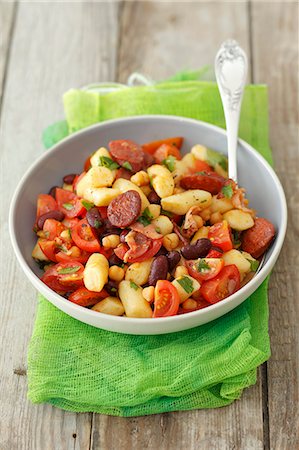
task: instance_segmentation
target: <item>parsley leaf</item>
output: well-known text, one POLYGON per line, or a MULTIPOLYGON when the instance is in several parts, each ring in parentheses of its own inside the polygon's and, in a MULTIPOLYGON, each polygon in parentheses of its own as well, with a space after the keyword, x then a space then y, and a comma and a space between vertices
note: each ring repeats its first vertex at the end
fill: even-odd
POLYGON ((72 210, 74 207, 74 205, 70 203, 65 203, 61 206, 64 206, 62 207, 68 210, 72 210))
POLYGON ((212 270, 211 269, 211 268, 205 260, 206 259, 202 259, 197 263, 196 267, 198 272, 203 272, 212 270))
POLYGON ((122 167, 130 171, 132 171, 132 165, 127 161, 125 161, 122 165, 122 167))
POLYGON ((139 287, 135 282, 131 281, 130 282, 130 287, 134 289, 134 290, 138 290, 139 288, 139 287))
POLYGON ((164 210, 162 207, 160 214, 163 215, 167 216, 171 218, 173 217, 173 213, 169 212, 170 211, 164 210))
POLYGON ((241 241, 240 238, 241 232, 233 229, 230 231, 232 231, 233 245, 236 247, 241 245, 241 241))
POLYGON ((246 258, 247 260, 248 262, 249 260, 250 265, 250 269, 252 272, 256 272, 259 266, 259 261, 255 260, 251 260, 246 258))
POLYGON ((81 199, 81 202, 85 209, 88 211, 92 208, 94 207, 94 203, 88 201, 83 199, 82 201, 81 199))
POLYGON ((108 168, 111 170, 113 170, 119 168, 119 164, 110 158, 105 156, 100 156, 98 165, 101 166, 108 168))
POLYGON ((206 171, 198 171, 200 172, 195 172, 195 175, 208 175, 206 171))
POLYGON ((136 220, 139 222, 144 226, 146 226, 150 224, 152 219, 153 219, 153 215, 150 212, 148 207, 143 211, 142 215, 136 220))
POLYGON ((169 155, 167 158, 162 161, 162 164, 167 167, 167 169, 171 172, 173 172, 175 169, 175 163, 176 159, 173 155, 169 155))
POLYGON ((227 185, 226 185, 222 187, 221 191, 225 197, 230 199, 231 197, 232 199, 233 194, 233 190, 231 184, 227 185))
POLYGON ((57 269, 57 272, 60 274, 69 274, 78 272, 80 270, 80 266, 75 266, 73 267, 68 267, 57 269))
POLYGON ((193 289, 193 284, 192 280, 188 277, 186 276, 182 276, 184 277, 181 277, 176 280, 182 287, 184 289, 186 293, 190 294, 193 292, 194 288, 193 289))
POLYGON ((97 229, 101 227, 102 226, 102 222, 100 220, 96 219, 94 221, 93 227, 97 229))
POLYGON ((226 159, 224 158, 222 159, 218 162, 218 163, 221 168, 226 171, 227 171, 228 167, 228 164, 226 159))

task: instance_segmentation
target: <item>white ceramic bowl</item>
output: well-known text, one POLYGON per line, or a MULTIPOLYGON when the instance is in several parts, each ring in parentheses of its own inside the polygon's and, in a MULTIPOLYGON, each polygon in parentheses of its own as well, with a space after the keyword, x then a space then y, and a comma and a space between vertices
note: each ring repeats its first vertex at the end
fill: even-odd
POLYGON ((285 197, 282 187, 272 167, 249 145, 240 139, 238 149, 238 168, 239 184, 246 188, 248 200, 259 216, 269 219, 278 231, 275 240, 268 252, 263 267, 253 279, 237 292, 225 300, 193 313, 165 318, 147 319, 128 318, 106 315, 73 304, 50 289, 39 279, 41 272, 32 258, 31 253, 36 240, 32 227, 36 212, 36 201, 38 193, 47 193, 51 186, 60 184, 63 176, 68 173, 80 172, 87 156, 101 146, 106 146, 110 140, 121 139, 132 139, 139 143, 175 136, 184 136, 183 154, 191 150, 192 145, 200 143, 226 154, 226 136, 225 131, 215 126, 195 120, 173 116, 138 116, 110 121, 92 126, 68 137, 48 151, 44 151, 42 155, 30 168, 19 183, 11 203, 9 223, 11 239, 18 261, 31 283, 52 303, 67 314, 81 321, 96 327, 117 332, 135 334, 161 334, 185 330, 211 321, 227 313, 242 303, 248 296, 254 292, 270 272, 276 262, 284 240, 287 221, 287 211, 285 197))

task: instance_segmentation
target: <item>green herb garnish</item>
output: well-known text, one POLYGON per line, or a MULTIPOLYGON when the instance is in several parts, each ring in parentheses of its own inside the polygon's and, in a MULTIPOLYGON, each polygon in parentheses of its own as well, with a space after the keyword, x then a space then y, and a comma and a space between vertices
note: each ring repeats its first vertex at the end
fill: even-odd
POLYGON ((70 203, 65 203, 61 206, 64 206, 62 207, 68 210, 72 210, 74 207, 74 205, 70 203))
POLYGON ((80 270, 80 266, 76 266, 72 267, 67 267, 59 269, 57 269, 57 272, 61 274, 69 274, 78 272, 80 270))
POLYGON ((94 203, 88 201, 83 199, 82 201, 81 199, 81 202, 85 209, 88 211, 92 208, 94 207, 94 203))
POLYGON ((225 197, 230 199, 231 197, 232 199, 233 194, 233 190, 231 184, 227 185, 226 185, 222 187, 221 191, 225 197))
POLYGON ((193 289, 193 284, 192 280, 188 277, 186 276, 182 276, 184 277, 181 277, 176 280, 182 287, 184 289, 186 293, 190 294, 193 292, 194 288, 193 289))
POLYGON ((120 167, 119 164, 110 158, 105 156, 100 156, 98 165, 101 166, 105 167, 111 170, 114 170, 119 168, 120 167))
POLYGON ((112 290, 110 291, 114 293, 117 292, 117 289, 114 287, 113 287, 109 290, 112 290))
POLYGON ((142 215, 136 220, 139 222, 144 226, 146 226, 150 224, 153 219, 153 215, 152 215, 147 207, 143 212, 142 215))
POLYGON ((95 219, 93 226, 93 227, 97 229, 101 227, 102 225, 102 223, 97 219, 95 219))
POLYGON ((228 167, 228 164, 226 159, 221 159, 218 163, 221 168, 225 171, 227 171, 228 167))
POLYGON ((233 243, 234 247, 237 247, 241 245, 240 234, 241 234, 240 231, 239 231, 232 229, 232 233, 233 243))
POLYGON ((139 287, 135 282, 131 281, 130 282, 130 287, 134 289, 134 290, 138 290, 139 288, 139 287))
POLYGON ((205 260, 206 259, 202 259, 197 263, 196 267, 198 272, 203 272, 212 270, 211 269, 211 268, 205 260))
POLYGON ((194 173, 197 175, 208 175, 206 171, 200 171, 198 172, 194 173))
POLYGON ((127 161, 125 161, 122 165, 122 167, 130 171, 132 171, 132 165, 127 161))
POLYGON ((247 260, 248 262, 249 260, 250 265, 250 269, 252 272, 256 272, 259 266, 259 261, 255 260, 251 260, 246 258, 247 260))
POLYGON ((149 176, 149 182, 151 189, 153 186, 153 177, 149 176))
POLYGON ((171 172, 173 172, 175 169, 175 163, 176 159, 173 155, 169 155, 167 158, 162 161, 162 164, 167 167, 167 169, 171 172))
POLYGON ((173 217, 173 213, 170 212, 163 209, 162 208, 160 214, 163 215, 167 216, 171 218, 173 217))

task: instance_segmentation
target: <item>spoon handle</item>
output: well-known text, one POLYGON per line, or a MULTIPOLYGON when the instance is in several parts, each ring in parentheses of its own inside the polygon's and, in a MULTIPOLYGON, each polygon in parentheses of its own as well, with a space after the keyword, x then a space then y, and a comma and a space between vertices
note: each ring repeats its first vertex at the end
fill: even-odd
POLYGON ((237 182, 237 160, 236 156, 240 111, 244 88, 247 76, 248 63, 246 54, 236 41, 232 40, 226 40, 221 46, 215 58, 215 72, 218 86, 223 106, 226 124, 227 132, 228 158, 228 176, 237 182))

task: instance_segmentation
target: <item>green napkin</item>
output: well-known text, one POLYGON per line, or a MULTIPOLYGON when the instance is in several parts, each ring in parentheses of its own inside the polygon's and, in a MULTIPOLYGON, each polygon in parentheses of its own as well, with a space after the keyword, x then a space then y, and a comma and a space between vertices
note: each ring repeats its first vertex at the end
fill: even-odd
MULTIPOLYGON (((255 383, 257 367, 270 357, 268 322, 267 282, 264 282, 257 291, 240 306, 223 317, 200 327, 177 333, 155 336, 141 336, 125 335, 100 330, 79 322, 60 311, 40 296, 34 330, 29 349, 28 368, 29 399, 35 403, 46 402, 69 411, 84 412, 89 411, 120 416, 136 416, 180 410, 221 407, 229 404, 240 397, 243 389, 255 383)), ((184 81, 170 81, 147 87, 123 88, 108 94, 76 90, 70 90, 64 96, 65 113, 67 122, 60 122, 48 128, 44 134, 44 142, 48 148, 69 133, 94 123, 112 118, 143 114, 165 114, 180 115, 199 119, 224 127, 224 120, 222 106, 216 85, 211 82, 190 81, 187 75, 184 81)), ((268 143, 268 129, 267 90, 265 86, 248 86, 245 92, 240 125, 240 135, 258 150, 271 163, 271 154, 268 143)))

